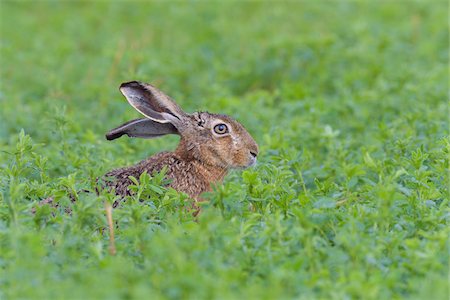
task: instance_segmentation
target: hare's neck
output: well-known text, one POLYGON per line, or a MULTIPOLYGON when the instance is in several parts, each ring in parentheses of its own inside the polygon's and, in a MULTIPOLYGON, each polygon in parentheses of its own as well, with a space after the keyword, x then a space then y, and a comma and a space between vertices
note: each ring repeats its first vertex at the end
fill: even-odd
POLYGON ((190 147, 189 144, 182 139, 176 150, 175 149, 175 154, 182 160, 191 163, 200 174, 210 183, 215 182, 222 181, 227 173, 228 169, 213 163, 205 158, 202 153, 198 153, 194 147, 190 147))
POLYGON ((220 168, 216 166, 207 165, 199 161, 194 160, 192 163, 195 167, 199 174, 201 174, 207 182, 212 183, 221 182, 227 173, 228 169, 220 168))

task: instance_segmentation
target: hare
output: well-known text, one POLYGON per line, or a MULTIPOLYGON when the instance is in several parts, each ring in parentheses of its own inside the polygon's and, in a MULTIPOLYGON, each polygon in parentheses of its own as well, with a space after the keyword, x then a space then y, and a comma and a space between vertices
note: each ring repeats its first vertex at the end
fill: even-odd
POLYGON ((165 167, 167 171, 166 176, 170 181, 169 186, 180 192, 184 192, 196 201, 201 201, 200 195, 204 192, 211 191, 211 184, 221 182, 231 168, 248 168, 256 163, 258 152, 258 145, 244 127, 239 123, 226 115, 204 112, 186 113, 168 96, 150 84, 134 81, 121 84, 120 90, 130 104, 145 117, 129 121, 107 133, 106 140, 113 140, 125 135, 138 138, 155 138, 170 134, 176 134, 180 136, 180 141, 175 151, 171 152, 160 152, 132 166, 116 169, 106 173, 105 177, 110 178, 106 183, 107 187, 114 190, 117 195, 122 196, 131 195, 128 186, 133 183, 128 176, 138 177, 144 172, 151 174, 155 171, 160 171, 165 167))

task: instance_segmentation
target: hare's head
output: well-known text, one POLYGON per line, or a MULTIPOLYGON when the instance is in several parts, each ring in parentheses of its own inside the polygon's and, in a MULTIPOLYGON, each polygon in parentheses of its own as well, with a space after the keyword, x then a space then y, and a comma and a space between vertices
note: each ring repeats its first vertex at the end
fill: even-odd
POLYGON ((188 160, 193 159, 200 161, 205 164, 222 168, 244 168, 255 164, 258 153, 258 145, 242 125, 228 116, 224 115, 205 112, 196 112, 192 114, 185 113, 172 99, 151 85, 133 81, 121 85, 120 90, 132 106, 147 118, 144 118, 130 121, 110 131, 106 136, 109 141, 126 134, 131 137, 152 138, 168 134, 179 134, 181 138, 177 151, 179 155, 188 160))

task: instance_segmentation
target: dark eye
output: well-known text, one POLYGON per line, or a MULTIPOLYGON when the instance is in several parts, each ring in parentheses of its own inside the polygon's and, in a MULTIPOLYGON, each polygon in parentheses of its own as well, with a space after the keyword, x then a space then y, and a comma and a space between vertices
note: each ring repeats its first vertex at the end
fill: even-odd
POLYGON ((223 124, 218 124, 214 126, 214 132, 218 134, 224 134, 228 132, 228 129, 227 125, 223 124))

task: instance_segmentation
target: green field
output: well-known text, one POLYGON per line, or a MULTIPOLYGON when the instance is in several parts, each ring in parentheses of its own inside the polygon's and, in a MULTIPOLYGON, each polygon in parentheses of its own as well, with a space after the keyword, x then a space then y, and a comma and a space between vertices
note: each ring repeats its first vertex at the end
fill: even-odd
POLYGON ((448 58, 449 46, 447 1, 427 1, 251 2, 16 2, 0 1, 0 299, 439 299, 449 299, 449 181, 448 58), (208 196, 197 221, 185 209, 187 197, 160 187, 161 177, 146 178, 139 186, 142 192, 115 210, 117 256, 109 255, 104 203, 115 199, 105 191, 99 196, 81 190, 94 191, 97 177, 114 168, 133 164, 159 151, 175 149, 178 139, 175 135, 153 140, 123 138, 108 143, 103 135, 115 126, 139 116, 117 90, 120 83, 132 80, 149 81, 171 96, 188 112, 201 110, 232 115, 248 129, 260 146, 259 164, 252 169, 232 171, 208 196), (60 208, 38 207, 38 201, 53 195, 60 208), (64 207, 71 207, 72 215, 65 213, 64 207))

